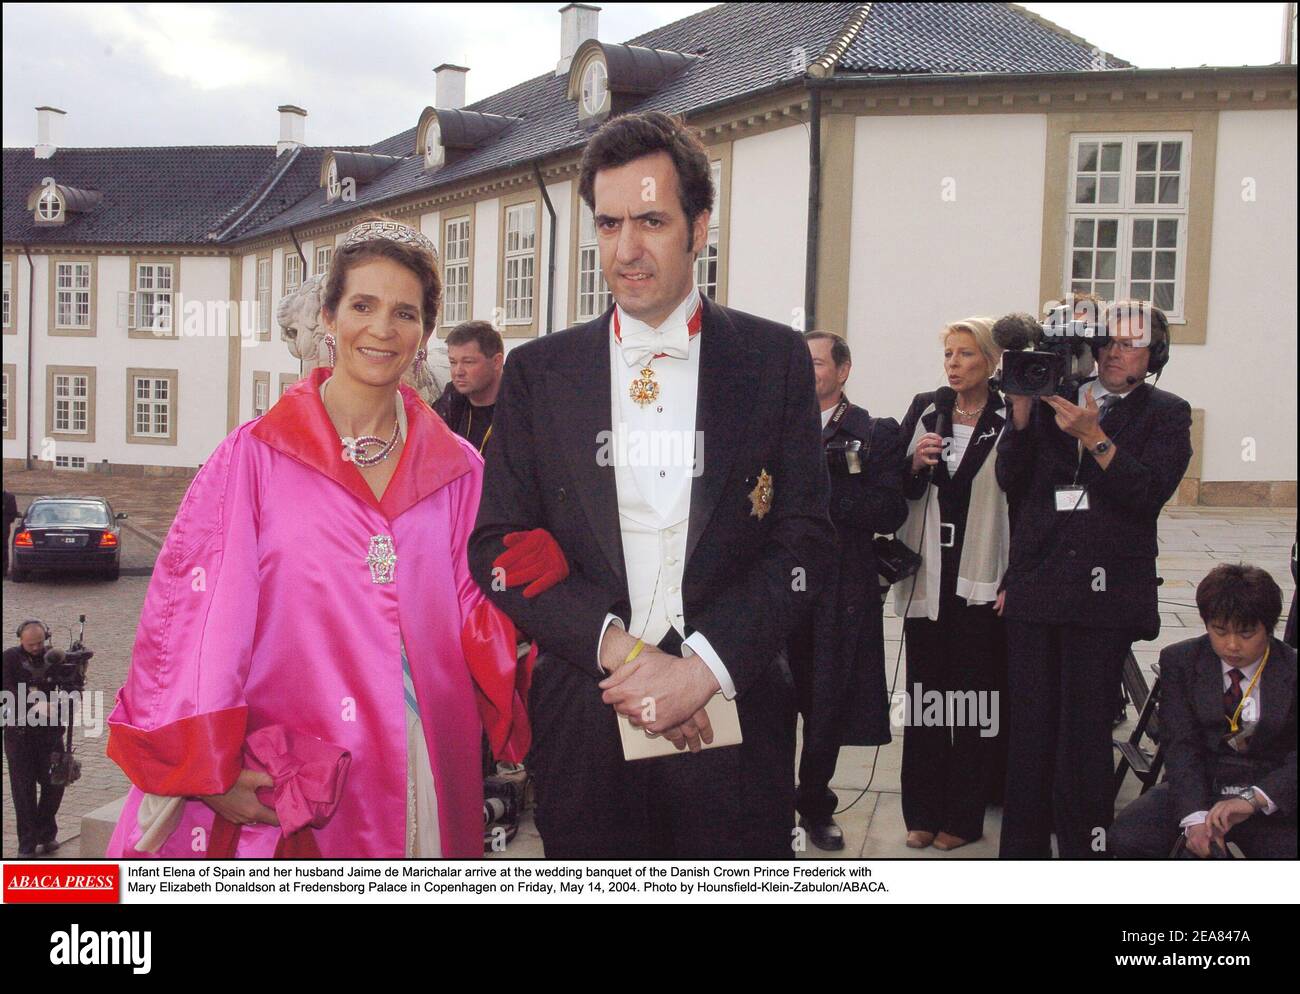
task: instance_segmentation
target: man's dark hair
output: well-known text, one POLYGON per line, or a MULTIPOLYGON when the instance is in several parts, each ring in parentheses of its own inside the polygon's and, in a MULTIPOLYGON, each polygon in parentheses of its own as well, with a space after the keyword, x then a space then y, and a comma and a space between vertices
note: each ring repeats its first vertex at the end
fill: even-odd
POLYGON ((582 201, 594 212, 594 181, 597 173, 661 151, 666 152, 673 162, 678 179, 678 194, 687 222, 689 251, 690 231, 698 215, 712 208, 714 193, 707 151, 695 134, 680 121, 659 110, 644 113, 623 115, 606 122, 589 141, 582 157, 578 190, 582 201))
POLYGON ((504 349, 502 336, 489 322, 481 320, 472 320, 458 324, 446 337, 446 346, 458 346, 476 343, 484 356, 490 358, 502 353, 504 349))
POLYGON ((852 361, 850 348, 847 343, 842 337, 830 332, 813 330, 805 332, 803 337, 806 342, 818 340, 828 340, 832 341, 831 355, 834 365, 838 368, 852 361))
POLYGON ((1220 563, 1199 584, 1196 591, 1196 602, 1201 618, 1207 625, 1213 623, 1228 624, 1252 630, 1256 623, 1262 624, 1266 632, 1273 633, 1282 610, 1282 596, 1279 586, 1269 573, 1263 569, 1253 565, 1220 563))

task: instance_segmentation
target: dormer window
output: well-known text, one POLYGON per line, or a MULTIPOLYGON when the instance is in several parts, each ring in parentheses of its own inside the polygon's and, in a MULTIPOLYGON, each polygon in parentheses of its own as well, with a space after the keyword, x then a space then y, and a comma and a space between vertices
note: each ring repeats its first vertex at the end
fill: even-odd
POLYGON ((47 177, 30 190, 26 202, 27 210, 32 211, 35 222, 39 225, 60 225, 66 223, 71 215, 94 210, 102 200, 102 194, 98 191, 80 189, 58 184, 51 177, 47 177))
POLYGON ((699 56, 627 45, 606 44, 591 37, 576 48, 570 65, 567 97, 576 103, 579 126, 593 129, 612 115, 624 113, 667 86, 679 74, 687 70, 699 56))
POLYGON ((56 186, 46 186, 42 191, 37 202, 37 220, 44 223, 58 223, 63 220, 64 212, 64 203, 59 194, 56 186))
POLYGON ((598 58, 588 63, 583 73, 581 96, 583 109, 588 116, 595 116, 603 112, 608 94, 608 79, 605 63, 598 58))
POLYGON ((442 108, 426 107, 420 117, 416 133, 416 153, 422 156, 424 169, 434 169, 456 161, 493 140, 517 123, 517 118, 471 111, 459 108, 442 108))
POLYGON ((328 153, 322 160, 320 174, 320 186, 326 191, 328 203, 338 200, 351 201, 356 199, 360 187, 376 178, 402 161, 401 157, 369 153, 336 150, 328 153))

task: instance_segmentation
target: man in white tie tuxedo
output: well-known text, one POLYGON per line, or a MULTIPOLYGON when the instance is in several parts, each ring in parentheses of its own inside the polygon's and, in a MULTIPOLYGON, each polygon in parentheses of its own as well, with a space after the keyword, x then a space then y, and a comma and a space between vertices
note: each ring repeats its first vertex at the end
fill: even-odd
POLYGON ((508 358, 486 466, 483 499, 469 547, 472 574, 492 599, 540 643, 529 701, 534 743, 527 764, 537 784, 537 823, 549 858, 784 858, 794 851, 794 693, 782 648, 791 629, 810 610, 831 558, 834 534, 828 515, 829 483, 818 443, 820 424, 811 360, 799 334, 788 327, 719 306, 697 292, 693 261, 706 244, 713 193, 707 154, 691 131, 663 113, 618 116, 595 133, 584 155, 578 192, 594 213, 602 268, 616 305, 592 322, 521 345, 508 358), (552 536, 569 562, 568 576, 534 598, 494 580, 493 566, 508 532, 540 530, 552 536), (676 744, 681 754, 627 761, 617 715, 676 744), (737 704, 743 742, 734 746, 712 746, 718 695, 737 704))

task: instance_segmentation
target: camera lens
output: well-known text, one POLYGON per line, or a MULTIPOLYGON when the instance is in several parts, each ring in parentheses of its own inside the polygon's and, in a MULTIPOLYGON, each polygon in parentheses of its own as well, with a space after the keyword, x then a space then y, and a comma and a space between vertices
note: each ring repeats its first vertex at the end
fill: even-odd
POLYGON ((1051 365, 1042 359, 1032 358, 1025 362, 1021 369, 1022 384, 1030 390, 1036 392, 1049 390, 1051 382, 1051 365))

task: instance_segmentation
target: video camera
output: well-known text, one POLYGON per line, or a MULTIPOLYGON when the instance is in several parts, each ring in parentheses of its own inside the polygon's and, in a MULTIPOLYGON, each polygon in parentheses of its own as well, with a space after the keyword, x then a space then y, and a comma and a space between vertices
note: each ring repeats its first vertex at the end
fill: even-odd
POLYGON ((998 387, 1003 393, 1030 396, 1048 396, 1062 392, 1072 396, 1083 382, 1093 376, 1096 366, 1095 350, 1099 349, 1109 340, 1108 332, 1096 315, 1092 320, 1076 317, 1070 303, 1051 307, 1046 318, 1040 323, 1028 314, 1010 314, 999 319, 992 328, 993 339, 1004 351, 998 387))
MULTIPOLYGON (((45 650, 38 661, 30 665, 29 686, 44 693, 50 698, 62 694, 79 694, 85 689, 88 664, 94 653, 84 646, 85 614, 79 616, 80 630, 75 638, 70 638, 69 649, 50 648, 45 650)), ((47 782, 53 786, 69 786, 81 777, 81 764, 74 754, 73 741, 74 721, 70 720, 49 754, 47 765, 47 782)), ((77 697, 71 697, 71 706, 74 710, 77 697)))

